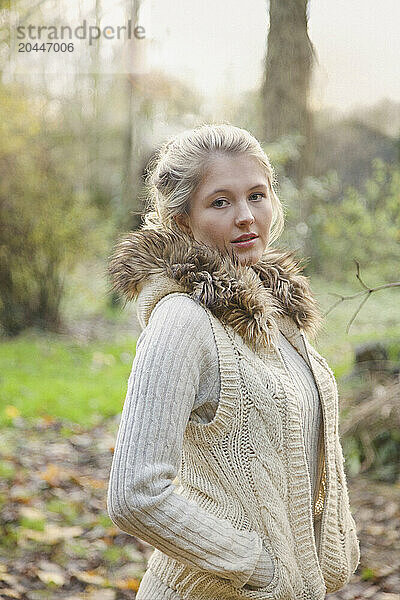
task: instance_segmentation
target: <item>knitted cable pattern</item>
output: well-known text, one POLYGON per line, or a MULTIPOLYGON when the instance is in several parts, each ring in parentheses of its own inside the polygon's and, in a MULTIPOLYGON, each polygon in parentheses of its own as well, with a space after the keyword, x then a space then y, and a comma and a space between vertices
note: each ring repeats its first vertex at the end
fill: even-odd
POLYGON ((301 433, 301 422, 290 379, 272 348, 259 357, 247 347, 234 332, 210 315, 218 350, 221 373, 221 397, 215 418, 209 424, 189 423, 185 433, 184 450, 180 474, 181 494, 222 519, 227 519, 240 531, 257 531, 275 562, 274 578, 266 587, 257 589, 234 586, 231 581, 185 566, 155 549, 147 568, 183 599, 202 600, 252 598, 260 600, 322 600, 326 593, 341 588, 356 568, 359 558, 347 504, 341 509, 340 498, 345 498, 338 451, 336 410, 336 389, 323 361, 316 352, 308 348, 310 358, 323 401, 326 441, 328 449, 327 471, 320 492, 326 489, 326 510, 323 515, 320 561, 313 539, 310 485, 301 433))

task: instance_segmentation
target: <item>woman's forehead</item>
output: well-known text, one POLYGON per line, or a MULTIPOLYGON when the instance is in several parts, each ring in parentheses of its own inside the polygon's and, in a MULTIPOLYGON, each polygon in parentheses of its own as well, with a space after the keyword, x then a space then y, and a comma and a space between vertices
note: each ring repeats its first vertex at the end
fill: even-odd
POLYGON ((248 156, 219 156, 214 159, 210 160, 206 166, 203 177, 200 184, 203 193, 212 193, 225 190, 234 189, 243 189, 248 190, 254 187, 261 186, 267 186, 267 177, 265 171, 260 164, 254 157, 248 156))

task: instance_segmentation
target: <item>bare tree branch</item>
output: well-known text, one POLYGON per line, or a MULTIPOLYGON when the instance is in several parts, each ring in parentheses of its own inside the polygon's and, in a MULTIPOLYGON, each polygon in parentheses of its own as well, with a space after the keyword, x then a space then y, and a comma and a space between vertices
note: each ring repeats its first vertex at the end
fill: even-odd
POLYGON ((400 287, 400 281, 379 285, 381 286, 370 287, 365 283, 361 277, 360 270, 360 266, 358 261, 354 259, 356 266, 356 277, 364 289, 362 291, 352 295, 345 296, 334 292, 330 292, 330 295, 339 298, 326 312, 324 315, 325 317, 338 305, 342 302, 347 300, 351 300, 358 297, 365 296, 350 320, 345 331, 348 333, 351 326, 361 309, 372 293, 380 290, 395 287, 400 287))

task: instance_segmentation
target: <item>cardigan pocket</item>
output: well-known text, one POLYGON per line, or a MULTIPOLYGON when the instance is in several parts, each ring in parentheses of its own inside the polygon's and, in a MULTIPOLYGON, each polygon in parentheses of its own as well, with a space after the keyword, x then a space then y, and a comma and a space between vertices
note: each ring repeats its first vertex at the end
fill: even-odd
POLYGON ((281 600, 286 599, 298 599, 304 596, 304 584, 301 573, 296 568, 295 572, 291 573, 282 561, 277 557, 273 555, 274 570, 273 577, 265 586, 259 587, 246 584, 240 590, 244 598, 251 600, 273 600, 278 598, 281 600))
POLYGON ((357 535, 356 524, 349 508, 345 506, 341 508, 341 522, 339 522, 339 528, 343 542, 345 555, 347 564, 347 578, 346 582, 348 582, 357 569, 360 561, 360 550, 359 541, 357 535))
MULTIPOLYGON (((272 575, 267 582, 261 585, 260 584, 248 583, 253 580, 254 576, 254 571, 248 582, 243 587, 243 589, 258 590, 258 589, 268 587, 271 583, 273 581, 276 569, 275 562, 274 558, 272 554, 267 548, 264 542, 262 542, 262 553, 267 554, 270 562, 272 563, 272 575)), ((260 579, 262 578, 257 578, 260 579)))
POLYGON ((336 439, 337 465, 338 476, 340 485, 339 497, 338 500, 340 504, 339 507, 339 526, 344 542, 344 546, 349 572, 349 578, 356 570, 360 561, 360 548, 357 533, 356 524, 351 512, 346 475, 344 467, 345 460, 340 440, 337 435, 336 439))
POLYGON ((356 571, 360 561, 360 550, 359 541, 357 535, 356 524, 350 510, 347 509, 345 519, 345 529, 346 551, 346 555, 348 559, 350 572, 352 575, 356 571))

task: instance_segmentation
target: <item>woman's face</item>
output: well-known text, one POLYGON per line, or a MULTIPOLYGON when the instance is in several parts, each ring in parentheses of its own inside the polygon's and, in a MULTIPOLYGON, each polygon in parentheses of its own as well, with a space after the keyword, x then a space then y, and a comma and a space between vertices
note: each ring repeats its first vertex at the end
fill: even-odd
POLYGON ((191 199, 189 215, 180 215, 176 218, 179 225, 196 240, 218 248, 224 252, 235 253, 241 264, 252 265, 258 262, 268 244, 272 215, 272 208, 269 183, 262 169, 254 158, 244 155, 216 155, 211 159, 203 179, 191 199), (238 237, 252 232, 256 237, 252 241, 242 245, 234 242, 238 237))

